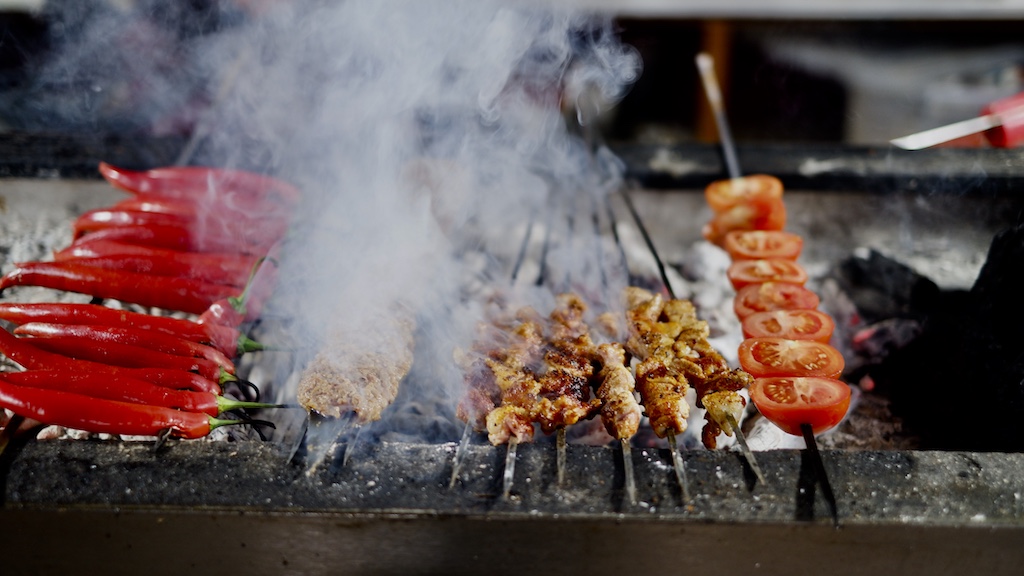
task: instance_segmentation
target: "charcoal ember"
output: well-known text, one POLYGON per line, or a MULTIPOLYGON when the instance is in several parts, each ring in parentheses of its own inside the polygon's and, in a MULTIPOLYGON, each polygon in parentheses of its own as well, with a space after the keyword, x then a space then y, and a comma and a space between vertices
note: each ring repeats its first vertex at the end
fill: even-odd
POLYGON ((994 238, 985 264, 970 291, 940 292, 924 318, 920 336, 903 348, 893 352, 880 364, 869 370, 880 391, 891 397, 893 413, 904 418, 908 427, 920 436, 923 449, 995 451, 1024 451, 1024 307, 1018 295, 1024 275, 1024 224, 1002 232, 994 238))
POLYGON ((830 275, 853 302, 866 325, 892 318, 919 318, 926 315, 935 304, 939 289, 936 283, 902 263, 871 249, 866 257, 854 256, 840 263, 830 275))
MULTIPOLYGON (((941 291, 935 282, 902 263, 871 249, 864 255, 855 255, 843 261, 829 273, 827 286, 842 295, 842 313, 832 313, 837 320, 836 339, 846 359, 846 377, 852 381, 860 380, 874 366, 885 360, 892 352, 906 346, 920 335, 924 321, 940 303, 941 291)), ((835 295, 827 298, 833 305, 839 301, 835 295)))

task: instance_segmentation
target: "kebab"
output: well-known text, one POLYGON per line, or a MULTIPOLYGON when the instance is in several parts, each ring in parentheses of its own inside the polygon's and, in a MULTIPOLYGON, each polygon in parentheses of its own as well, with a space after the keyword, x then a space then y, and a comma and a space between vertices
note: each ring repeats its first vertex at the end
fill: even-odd
MULTIPOLYGON (((735 260, 730 270, 730 279, 736 287, 740 271, 758 270, 753 284, 739 289, 734 307, 742 320, 747 317, 746 310, 756 311, 813 309, 817 307, 819 297, 801 286, 807 275, 799 266, 786 262, 797 259, 803 240, 781 232, 785 222, 781 182, 772 177, 741 177, 710 57, 702 52, 696 60, 708 98, 714 112, 731 179, 714 182, 706 188, 706 197, 716 215, 704 230, 706 239, 727 248, 735 260), (742 260, 758 254, 745 253, 740 259, 736 257, 740 245, 765 247, 775 259, 762 255, 763 261, 753 267, 742 260), (757 235, 745 239, 735 231, 760 230, 757 235), (738 213, 752 215, 745 219, 730 219, 728 215, 738 213), (731 241, 725 239, 732 232, 731 241), (712 200, 725 200, 717 204, 712 200)), ((740 364, 752 372, 767 366, 782 373, 759 376, 750 386, 751 398, 764 416, 790 433, 803 436, 832 514, 834 525, 839 525, 837 505, 814 435, 837 424, 848 409, 850 390, 844 383, 831 377, 820 377, 827 367, 830 376, 838 376, 842 369, 842 358, 838 351, 819 341, 799 339, 819 330, 811 329, 795 331, 793 339, 771 338, 750 338, 740 346, 740 364), (761 359, 755 356, 758 348, 768 350, 761 359), (803 356, 811 358, 809 366, 803 356)))
POLYGON ((398 313, 380 315, 372 320, 373 332, 337 330, 329 334, 324 345, 300 375, 298 386, 298 401, 306 409, 327 417, 338 418, 345 414, 353 415, 357 423, 364 424, 380 419, 382 412, 397 396, 399 384, 411 367, 413 359, 414 329, 415 324, 408 312, 399 309, 398 313), (367 333, 376 334, 375 346, 367 345, 367 333))

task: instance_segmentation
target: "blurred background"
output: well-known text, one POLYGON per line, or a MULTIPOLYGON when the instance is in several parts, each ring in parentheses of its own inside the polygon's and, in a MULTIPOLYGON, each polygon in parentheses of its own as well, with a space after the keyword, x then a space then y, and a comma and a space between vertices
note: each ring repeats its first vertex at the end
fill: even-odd
MULTIPOLYGON (((714 55, 733 130, 739 142, 799 142, 877 145, 899 136, 977 115, 986 103, 1024 90, 1024 2, 951 2, 947 0, 905 0, 899 3, 849 0, 708 1, 704 0, 577 0, 580 6, 613 14, 622 39, 640 52, 644 67, 642 76, 619 106, 603 118, 602 129, 607 140, 660 143, 716 140, 715 130, 692 59, 701 49, 714 55)), ((271 1, 207 0, 164 2, 149 0, 6 0, 0 3, 0 131, 67 134, 92 133, 158 137, 187 135, 230 82, 231 62, 213 63, 197 56, 208 43, 274 7, 271 1)), ((980 137, 955 142, 963 146, 985 145, 980 137)))

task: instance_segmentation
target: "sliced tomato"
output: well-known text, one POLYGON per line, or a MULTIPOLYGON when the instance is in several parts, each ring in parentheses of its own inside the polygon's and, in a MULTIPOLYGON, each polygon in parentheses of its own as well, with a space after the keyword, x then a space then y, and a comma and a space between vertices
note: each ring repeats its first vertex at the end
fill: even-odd
POLYGON ((811 376, 829 378, 836 378, 842 373, 845 363, 842 354, 836 349, 827 344, 811 340, 797 340, 773 337, 747 338, 741 343, 738 354, 740 364, 744 370, 756 378, 787 376, 793 377, 802 376, 811 376))
POLYGON ((733 260, 758 259, 778 259, 797 260, 802 250, 803 240, 799 235, 779 230, 734 230, 724 235, 723 246, 733 260))
POLYGON ((743 319, 742 324, 744 338, 775 337, 798 340, 813 340, 828 344, 835 327, 833 319, 828 315, 817 310, 805 309, 797 310, 776 310, 754 313, 743 319))
POLYGON ((802 285, 807 281, 808 276, 804 268, 792 260, 778 259, 760 259, 756 260, 739 260, 734 262, 727 271, 727 275, 733 286, 737 291, 747 285, 768 282, 779 282, 802 285))
POLYGON ((801 436, 801 424, 809 424, 816 435, 837 425, 849 410, 851 391, 848 385, 839 380, 815 377, 773 377, 757 379, 748 387, 751 399, 762 415, 787 433, 801 436))
POLYGON ((734 311, 741 321, 753 313, 773 310, 816 309, 820 302, 819 297, 813 292, 799 285, 780 282, 766 282, 757 284, 752 284, 739 289, 734 299, 734 311))
POLYGON ((785 227, 786 219, 786 211, 784 203, 781 197, 756 199, 736 205, 715 215, 703 228, 703 235, 708 241, 721 246, 727 233, 737 230, 780 230, 785 227))
POLYGON ((763 174, 755 174, 738 178, 726 179, 714 181, 705 188, 705 194, 706 200, 711 209, 717 213, 721 213, 741 204, 746 204, 754 201, 781 200, 783 193, 783 186, 780 180, 774 176, 763 174))

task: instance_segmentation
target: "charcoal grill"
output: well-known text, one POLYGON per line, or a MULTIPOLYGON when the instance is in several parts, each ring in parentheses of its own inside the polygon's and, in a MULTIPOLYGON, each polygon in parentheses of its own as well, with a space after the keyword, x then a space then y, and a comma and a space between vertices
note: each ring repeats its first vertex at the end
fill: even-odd
MULTIPOLYGON (((333 460, 311 472, 291 462, 289 446, 273 442, 173 442, 156 450, 149 442, 36 441, 17 448, 0 475, 1 565, 5 573, 130 573, 142 569, 165 573, 218 569, 258 573, 502 573, 565 570, 575 573, 645 573, 650 570, 779 574, 904 572, 926 574, 1015 573, 1024 559, 1024 453, 825 447, 823 458, 838 500, 841 525, 834 528, 806 450, 782 449, 756 453, 769 483, 757 484, 738 452, 689 450, 684 455, 692 498, 682 503, 667 451, 654 448, 632 451, 640 504, 624 502, 622 463, 617 449, 569 444, 566 482, 555 482, 555 447, 550 441, 520 446, 512 499, 499 498, 505 449, 477 441, 469 445, 458 484, 448 489, 456 443, 364 442, 355 445, 344 467, 333 460)), ((808 237, 805 261, 818 274, 858 246, 881 247, 946 286, 969 287, 994 232, 1012 223, 1024 204, 1016 191, 1024 182, 1024 154, 1003 150, 940 150, 916 153, 840 147, 740 148, 740 160, 747 171, 777 173, 787 185, 791 229, 808 237)), ((0 142, 21 152, 19 156, 0 155, 0 190, 8 203, 27 202, 41 210, 75 210, 101 198, 106 186, 93 173, 99 159, 132 166, 170 163, 178 141, 135 146, 85 139, 17 136, 0 142)), ((636 189, 633 196, 664 260, 674 263, 699 236, 703 210, 701 188, 724 171, 714 147, 644 147, 618 146, 636 189)))

